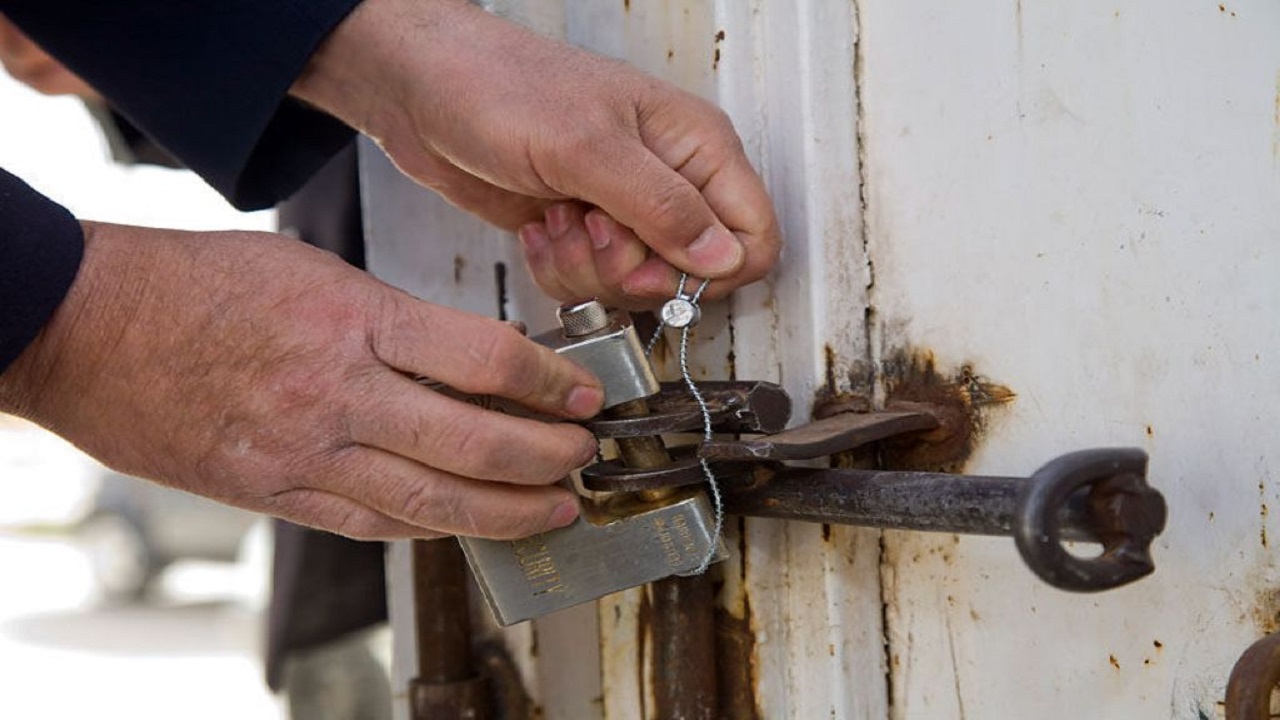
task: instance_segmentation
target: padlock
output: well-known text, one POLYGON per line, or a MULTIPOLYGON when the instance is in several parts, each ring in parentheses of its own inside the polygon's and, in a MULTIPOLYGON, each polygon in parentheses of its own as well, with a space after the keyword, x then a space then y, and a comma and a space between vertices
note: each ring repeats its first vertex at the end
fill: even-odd
MULTIPOLYGON (((618 591, 668 577, 696 572, 710 553, 717 561, 725 556, 711 504, 703 491, 686 488, 659 497, 620 492, 603 500, 582 498, 582 515, 570 526, 515 541, 460 538, 467 560, 495 618, 504 626, 591 601, 618 591)), ((635 329, 628 318, 606 309, 597 301, 562 306, 559 315, 562 328, 534 339, 592 371, 604 384, 605 410, 649 398, 660 390, 635 329)))

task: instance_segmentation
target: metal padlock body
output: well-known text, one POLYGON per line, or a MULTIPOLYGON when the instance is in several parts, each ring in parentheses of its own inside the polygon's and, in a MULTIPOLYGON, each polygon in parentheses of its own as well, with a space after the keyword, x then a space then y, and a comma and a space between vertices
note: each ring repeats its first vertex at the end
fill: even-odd
MULTIPOLYGON (((459 539, 474 575, 498 623, 508 625, 591 601, 617 591, 696 570, 713 546, 718 560, 725 554, 715 530, 714 514, 705 493, 689 491, 658 501, 644 503, 630 498, 606 510, 584 501, 582 515, 570 526, 516 541, 499 541, 464 537, 459 539)), ((660 389, 633 325, 613 314, 607 328, 584 336, 567 338, 557 330, 533 338, 592 371, 603 382, 606 408, 656 394, 660 389)))
POLYGON ((685 575, 696 571, 714 546, 718 559, 725 553, 715 532, 715 523, 711 505, 703 492, 687 492, 660 502, 632 507, 608 517, 593 517, 590 507, 570 526, 516 541, 496 541, 461 537, 462 546, 496 621, 505 626, 594 600, 609 594, 674 575, 685 575))

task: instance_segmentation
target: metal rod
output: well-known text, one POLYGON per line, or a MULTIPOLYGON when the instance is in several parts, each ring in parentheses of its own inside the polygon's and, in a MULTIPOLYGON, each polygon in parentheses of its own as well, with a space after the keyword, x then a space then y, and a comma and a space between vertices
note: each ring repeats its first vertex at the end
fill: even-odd
POLYGON ((455 537, 436 540, 414 540, 412 546, 418 676, 410 683, 411 706, 414 720, 449 717, 484 719, 490 717, 487 682, 476 674, 473 664, 469 598, 465 558, 455 537))
MULTIPOLYGON (((714 591, 709 576, 705 574, 692 577, 670 577, 650 584, 654 620, 650 627, 653 650, 653 691, 657 717, 696 720, 714 720, 717 715, 716 686, 714 591)), ((671 459, 661 438, 656 436, 617 438, 620 455, 627 466, 637 468, 655 468, 670 464, 671 459)), ((649 414, 648 402, 642 399, 616 406, 605 412, 611 418, 643 417, 649 414)), ((657 500, 671 493, 670 488, 639 493, 647 500, 657 500)))
MULTIPOLYGON (((690 720, 714 720, 717 714, 716 697, 714 591, 706 574, 696 577, 673 577, 650 584, 654 620, 650 627, 653 650, 653 690, 657 717, 690 720)), ((654 469, 670 465, 672 460, 661 437, 657 434, 617 438, 618 451, 624 466, 640 469, 654 469)), ((583 337, 609 326, 608 312, 597 301, 561 306, 559 316, 565 337, 583 337)), ((616 420, 650 417, 650 407, 647 399, 641 398, 614 405, 603 412, 605 418, 616 420)), ((659 501, 674 494, 671 488, 638 491, 637 496, 647 501, 659 501)))
POLYGON ((653 645, 653 675, 656 718, 687 718, 691 720, 715 720, 717 716, 717 662, 715 637, 714 590, 707 574, 687 577, 673 576, 651 584, 653 613, 650 626, 653 645))
MULTIPOLYGON (((760 468, 755 483, 748 487, 727 487, 723 490, 726 512, 741 515, 882 528, 999 536, 1011 535, 1019 493, 1028 478, 971 476, 934 473, 844 469, 785 468, 781 470, 760 468)), ((1086 489, 1070 497, 1059 516, 1062 540, 1095 541, 1086 489)))

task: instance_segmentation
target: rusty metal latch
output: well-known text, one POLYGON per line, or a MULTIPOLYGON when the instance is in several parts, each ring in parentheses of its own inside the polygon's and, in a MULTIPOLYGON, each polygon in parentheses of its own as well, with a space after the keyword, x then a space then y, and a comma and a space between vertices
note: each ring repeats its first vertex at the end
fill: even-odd
MULTIPOLYGON (((878 441, 937 430, 942 422, 928 404, 903 404, 884 411, 845 412, 783 431, 790 414, 790 402, 782 388, 765 382, 705 382, 705 392, 717 432, 759 435, 741 440, 716 440, 673 450, 673 462, 656 468, 638 468, 615 461, 602 461, 581 471, 584 487, 599 491, 648 491, 698 484, 703 478, 697 458, 713 461, 729 513, 836 524, 968 534, 1012 536, 1029 568, 1049 584, 1067 591, 1094 592, 1122 586, 1154 572, 1150 544, 1165 526, 1167 509, 1163 496, 1146 482, 1147 455, 1140 449, 1120 448, 1088 450, 1061 456, 1028 477, 986 477, 937 473, 786 466, 785 461, 811 460, 849 451, 878 441), (1098 542, 1104 547, 1097 557, 1081 558, 1065 550, 1063 541, 1098 542)), ((648 416, 592 422, 587 426, 601 438, 685 432, 701 422, 678 384, 669 384, 652 400, 648 416)))
POLYGON ((1280 633, 1273 633, 1254 643, 1238 659, 1231 672, 1227 687, 1225 702, 1225 720, 1267 720, 1274 717, 1271 712, 1273 694, 1280 682, 1280 633))

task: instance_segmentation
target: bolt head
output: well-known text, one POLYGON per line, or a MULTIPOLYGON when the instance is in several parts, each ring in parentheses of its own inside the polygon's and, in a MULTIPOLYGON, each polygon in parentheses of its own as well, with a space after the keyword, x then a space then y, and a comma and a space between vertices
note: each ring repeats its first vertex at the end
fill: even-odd
POLYGON ((683 328, 695 325, 700 321, 700 310, 697 305, 685 298, 679 297, 666 302, 661 309, 661 318, 665 325, 676 328, 683 328))

